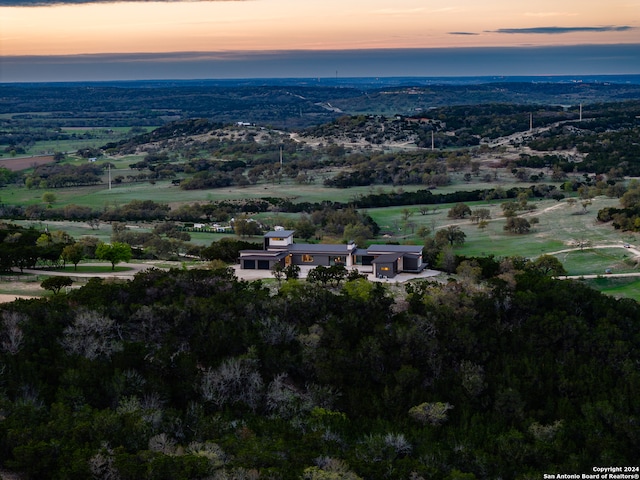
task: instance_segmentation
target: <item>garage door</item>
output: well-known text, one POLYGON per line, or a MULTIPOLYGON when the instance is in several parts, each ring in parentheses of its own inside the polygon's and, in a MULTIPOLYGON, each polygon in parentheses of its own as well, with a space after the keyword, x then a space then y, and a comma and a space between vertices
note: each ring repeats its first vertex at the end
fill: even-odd
POLYGON ((243 263, 243 268, 246 269, 254 269, 256 268, 255 264, 255 260, 244 260, 243 263))

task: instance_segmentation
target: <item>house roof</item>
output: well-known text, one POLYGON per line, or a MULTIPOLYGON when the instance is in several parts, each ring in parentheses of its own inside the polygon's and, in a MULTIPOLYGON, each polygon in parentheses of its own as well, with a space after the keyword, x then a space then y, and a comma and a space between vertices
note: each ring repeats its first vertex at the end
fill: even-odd
POLYGON ((274 230, 276 231, 271 231, 267 232, 264 236, 266 238, 286 238, 292 236, 296 232, 292 230, 274 230))
POLYGON ((314 253, 319 254, 323 253, 332 254, 341 254, 346 255, 351 252, 348 249, 347 245, 341 244, 293 244, 288 246, 288 250, 292 253, 314 253))
POLYGON ((283 251, 274 251, 252 250, 245 250, 240 252, 240 260, 281 260, 287 256, 289 252, 283 251))
POLYGON ((280 258, 284 258, 288 253, 287 251, 279 250, 243 250, 239 252, 241 258, 259 256, 264 258, 267 257, 280 258))
POLYGON ((367 248, 367 254, 371 255, 372 254, 399 253, 408 254, 422 254, 423 247, 418 245, 397 245, 382 244, 378 245, 372 245, 367 248))
POLYGON ((372 261, 373 264, 387 263, 391 263, 394 262, 404 255, 401 253, 387 253, 389 254, 384 254, 379 256, 372 261))

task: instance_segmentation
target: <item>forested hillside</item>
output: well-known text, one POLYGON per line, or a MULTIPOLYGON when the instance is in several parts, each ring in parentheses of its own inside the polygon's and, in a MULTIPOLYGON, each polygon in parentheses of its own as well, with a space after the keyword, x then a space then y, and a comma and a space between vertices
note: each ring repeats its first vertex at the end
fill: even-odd
POLYGON ((124 479, 309 479, 332 478, 454 479, 537 478, 548 472, 589 473, 594 465, 634 465, 640 440, 639 304, 603 296, 574 281, 549 279, 537 265, 520 259, 484 260, 469 263, 459 281, 410 283, 404 293, 354 276, 336 288, 293 279, 268 289, 260 282, 239 281, 227 270, 151 270, 126 283, 93 280, 81 289, 39 300, 24 300, 2 305, 0 335, 0 464, 31 479, 117 478, 124 479))

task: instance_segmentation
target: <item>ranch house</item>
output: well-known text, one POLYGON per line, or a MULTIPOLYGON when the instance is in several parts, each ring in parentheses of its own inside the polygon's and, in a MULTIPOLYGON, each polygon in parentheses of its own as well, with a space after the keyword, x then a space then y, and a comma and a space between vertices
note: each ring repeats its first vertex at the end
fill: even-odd
POLYGON ((355 267, 362 273, 370 273, 377 277, 384 277, 391 278, 402 272, 415 273, 421 272, 426 266, 422 259, 422 247, 405 245, 372 245, 367 248, 358 248, 353 241, 346 244, 302 244, 294 243, 294 231, 276 227, 276 229, 265 234, 263 238, 264 244, 263 250, 244 250, 240 252, 240 268, 248 269, 270 270, 277 263, 287 266, 291 264, 302 266, 329 266, 341 264, 348 268, 355 267))

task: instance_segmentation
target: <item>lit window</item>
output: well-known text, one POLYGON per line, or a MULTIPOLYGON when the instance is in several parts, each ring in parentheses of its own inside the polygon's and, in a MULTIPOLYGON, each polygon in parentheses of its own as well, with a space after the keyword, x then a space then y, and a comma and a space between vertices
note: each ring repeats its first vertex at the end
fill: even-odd
POLYGON ((389 267, 385 266, 381 267, 381 270, 384 271, 389 271, 390 269, 389 267))
POLYGON ((307 254, 303 254, 302 257, 302 262, 309 263, 313 262, 313 256, 307 254))

